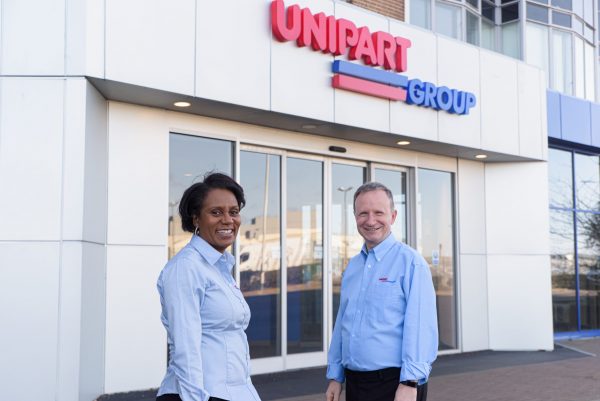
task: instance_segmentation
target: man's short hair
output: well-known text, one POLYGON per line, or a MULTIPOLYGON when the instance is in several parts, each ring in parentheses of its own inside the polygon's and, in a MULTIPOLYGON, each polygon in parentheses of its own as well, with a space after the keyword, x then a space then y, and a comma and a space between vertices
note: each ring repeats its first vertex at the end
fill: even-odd
POLYGON ((363 184, 358 188, 354 194, 353 205, 353 210, 355 213, 355 206, 356 200, 359 195, 363 193, 379 190, 384 191, 388 198, 390 202, 390 210, 393 212, 395 208, 392 191, 384 185, 378 182, 372 181, 363 184))

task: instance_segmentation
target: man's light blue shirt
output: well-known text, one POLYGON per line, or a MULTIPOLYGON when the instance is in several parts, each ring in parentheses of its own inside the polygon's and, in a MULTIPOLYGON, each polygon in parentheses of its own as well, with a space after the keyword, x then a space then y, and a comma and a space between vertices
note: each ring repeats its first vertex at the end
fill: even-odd
POLYGON ((391 233, 385 240, 370 250, 364 246, 359 254, 351 259, 343 275, 341 290, 341 299, 328 357, 327 378, 341 382, 345 379, 344 368, 357 371, 370 371, 393 367, 401 367, 400 381, 417 380, 421 385, 428 380, 432 362, 436 359, 438 346, 436 298, 429 266, 417 251, 397 241, 391 233))
POLYGON ((228 252, 220 253, 204 240, 194 235, 189 243, 169 261, 161 273, 157 283, 162 309, 161 319, 167 331, 170 358, 166 374, 157 395, 177 393, 183 401, 206 401, 211 396, 233 401, 261 401, 251 382, 249 367, 250 355, 245 331, 250 319, 250 310, 234 280, 231 273, 234 263, 234 257, 228 252))

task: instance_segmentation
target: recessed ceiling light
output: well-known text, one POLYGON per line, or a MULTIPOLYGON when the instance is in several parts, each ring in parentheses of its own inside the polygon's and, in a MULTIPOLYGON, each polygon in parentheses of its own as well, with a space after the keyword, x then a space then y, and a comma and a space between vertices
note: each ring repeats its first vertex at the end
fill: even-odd
POLYGON ((478 159, 484 159, 488 157, 487 155, 483 154, 479 154, 475 155, 475 158, 478 159))
POLYGON ((305 124, 301 126, 301 128, 306 129, 313 129, 317 128, 317 126, 313 124, 305 124))
POLYGON ((404 146, 408 145, 412 142, 405 140, 401 140, 403 141, 399 141, 398 140, 397 145, 404 146))
POLYGON ((174 103, 174 106, 179 107, 187 107, 191 106, 191 103, 183 101, 179 101, 174 103))
POLYGON ((192 175, 192 173, 184 173, 183 175, 186 177, 191 177, 192 175))

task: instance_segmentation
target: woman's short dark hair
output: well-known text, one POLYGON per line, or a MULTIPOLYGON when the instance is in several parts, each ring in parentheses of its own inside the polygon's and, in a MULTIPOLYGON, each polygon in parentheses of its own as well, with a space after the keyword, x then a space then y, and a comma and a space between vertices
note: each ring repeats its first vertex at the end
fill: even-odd
POLYGON ((214 189, 224 189, 233 193, 241 210, 245 204, 245 198, 243 188, 233 179, 227 175, 221 173, 209 172, 204 177, 202 182, 195 183, 185 190, 179 205, 179 213, 181 217, 182 229, 189 232, 194 232, 195 228, 193 220, 196 215, 201 211, 205 199, 208 193, 214 189))

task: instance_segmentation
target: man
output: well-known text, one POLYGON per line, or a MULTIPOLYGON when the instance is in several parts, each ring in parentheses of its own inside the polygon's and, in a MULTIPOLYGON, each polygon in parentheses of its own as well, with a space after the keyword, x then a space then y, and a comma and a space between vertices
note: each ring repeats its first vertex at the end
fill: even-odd
POLYGON ((350 260, 342 278, 341 299, 328 357, 327 377, 330 381, 326 393, 326 401, 338 401, 342 390, 342 383, 346 380, 346 401, 425 401, 427 394, 427 382, 432 363, 437 356, 438 338, 435 293, 429 268, 425 260, 415 250, 396 240, 391 232, 391 228, 397 216, 391 191, 381 183, 371 182, 360 186, 354 195, 354 211, 358 231, 365 241, 361 252, 350 260))

